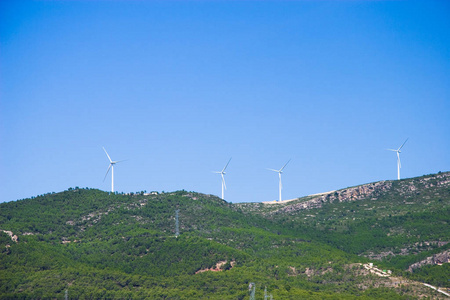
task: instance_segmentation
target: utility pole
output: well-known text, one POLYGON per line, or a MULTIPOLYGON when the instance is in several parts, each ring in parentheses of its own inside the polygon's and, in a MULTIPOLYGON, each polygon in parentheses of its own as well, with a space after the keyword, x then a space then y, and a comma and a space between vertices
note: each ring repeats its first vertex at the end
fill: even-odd
POLYGON ((175 212, 175 221, 176 219, 175 228, 175 237, 177 238, 179 235, 179 217, 178 215, 179 211, 178 208, 175 212))
POLYGON ((256 286, 255 283, 251 282, 249 285, 250 299, 250 300, 254 300, 256 299, 255 296, 255 290, 256 286))
POLYGON ((272 300, 273 298, 272 294, 267 294, 267 286, 265 286, 264 295, 264 300, 272 300))

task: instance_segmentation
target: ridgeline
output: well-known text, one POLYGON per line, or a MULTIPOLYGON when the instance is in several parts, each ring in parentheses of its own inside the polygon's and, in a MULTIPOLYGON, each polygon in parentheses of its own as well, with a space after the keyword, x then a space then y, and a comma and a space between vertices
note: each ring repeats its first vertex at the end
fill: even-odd
POLYGON ((450 208, 450 173, 446 172, 398 181, 383 181, 278 203, 228 203, 215 196, 192 192, 113 194, 93 189, 70 188, 66 191, 0 204, 0 299, 74 298, 166 299, 249 299, 249 283, 256 283, 256 299, 264 299, 264 289, 276 299, 410 299, 426 297, 447 299, 445 295, 422 284, 424 282, 438 287, 449 288, 450 208), (175 210, 179 210, 180 235, 175 238, 175 210), (378 265, 378 272, 368 264, 378 265))

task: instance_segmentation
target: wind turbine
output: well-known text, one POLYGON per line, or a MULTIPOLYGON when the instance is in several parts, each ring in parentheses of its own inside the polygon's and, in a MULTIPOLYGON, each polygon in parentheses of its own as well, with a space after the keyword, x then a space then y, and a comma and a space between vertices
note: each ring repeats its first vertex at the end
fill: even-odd
POLYGON ((280 169, 279 170, 271 169, 267 169, 275 172, 278 172, 279 176, 279 200, 281 203, 282 199, 281 193, 282 189, 282 186, 281 175, 283 171, 283 170, 290 161, 292 159, 289 159, 285 165, 280 169))
POLYGON ((397 156, 397 160, 398 176, 398 180, 400 180, 400 173, 401 163, 399 154, 402 152, 400 151, 405 144, 409 138, 407 138, 403 144, 397 149, 396 150, 394 149, 387 149, 387 150, 396 152, 397 156))
POLYGON ((222 170, 223 171, 218 172, 214 172, 214 173, 221 174, 222 182, 222 198, 224 201, 224 191, 226 188, 226 186, 224 176, 226 173, 225 171, 228 165, 231 160, 231 157, 225 166, 222 170))
POLYGON ((116 161, 112 161, 109 155, 104 147, 103 148, 110 162, 109 166, 105 175, 104 180, 105 180, 107 175, 108 175, 109 170, 111 169, 111 176, 112 180, 111 187, 111 193, 114 193, 114 165, 117 163, 124 161, 125 160, 116 161))

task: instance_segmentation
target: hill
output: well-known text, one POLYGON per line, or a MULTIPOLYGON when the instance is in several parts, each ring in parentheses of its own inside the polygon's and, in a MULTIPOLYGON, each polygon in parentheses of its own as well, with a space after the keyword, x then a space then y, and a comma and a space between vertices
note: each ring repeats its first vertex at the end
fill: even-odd
POLYGON ((416 254, 429 250, 440 248, 448 243, 449 231, 448 223, 450 188, 450 172, 397 181, 382 181, 344 189, 327 193, 302 198, 284 203, 267 204, 259 203, 238 204, 246 213, 257 214, 278 223, 289 224, 295 228, 306 228, 310 234, 323 236, 322 240, 326 241, 348 252, 379 260, 389 256, 416 254))
POLYGON ((18 298, 63 298, 66 291, 71 298, 240 299, 248 299, 250 282, 256 283, 256 296, 262 299, 265 289, 277 299, 337 299, 351 299, 357 296, 363 299, 409 299, 423 296, 446 297, 416 282, 421 281, 448 287, 449 264, 437 265, 448 257, 450 185, 450 173, 441 173, 398 181, 383 181, 279 203, 248 203, 232 204, 211 195, 184 191, 149 195, 142 192, 130 194, 110 194, 98 190, 77 188, 17 201, 0 204, 0 297, 5 299, 18 298), (373 274, 362 265, 370 261, 394 272, 392 277, 382 277, 373 274), (175 237, 175 210, 179 210, 180 236, 175 237))

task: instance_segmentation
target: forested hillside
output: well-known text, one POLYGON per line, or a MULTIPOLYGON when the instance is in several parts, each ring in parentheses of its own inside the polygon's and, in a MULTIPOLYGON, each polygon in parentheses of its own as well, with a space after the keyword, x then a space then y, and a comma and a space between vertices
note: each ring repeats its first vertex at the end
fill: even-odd
POLYGON ((1 299, 22 298, 64 298, 65 294, 70 298, 227 299, 249 299, 249 283, 256 284, 256 299, 264 299, 264 289, 276 299, 353 299, 356 295, 363 299, 408 299, 426 297, 442 298, 446 296, 417 283, 421 281, 448 288, 449 264, 438 265, 448 257, 449 240, 450 173, 441 173, 406 180, 379 182, 280 203, 252 203, 232 204, 211 195, 182 191, 158 194, 112 194, 92 189, 71 188, 61 193, 52 193, 27 199, 0 204, 0 295, 1 299), (393 270, 392 276, 382 277, 372 273, 362 265, 371 261, 383 269, 393 270), (180 235, 175 237, 175 213, 178 209, 180 235))
POLYGON ((249 214, 257 214, 278 224, 283 224, 297 232, 302 231, 311 239, 323 242, 349 253, 368 258, 387 268, 413 271, 415 278, 438 285, 447 286, 449 276, 448 265, 436 266, 436 264, 449 261, 448 255, 450 231, 449 223, 450 215, 450 172, 397 181, 383 181, 312 196, 278 204, 248 203, 238 205, 249 214), (426 266, 426 272, 417 267, 414 263, 441 254, 445 254, 440 259, 426 266))

